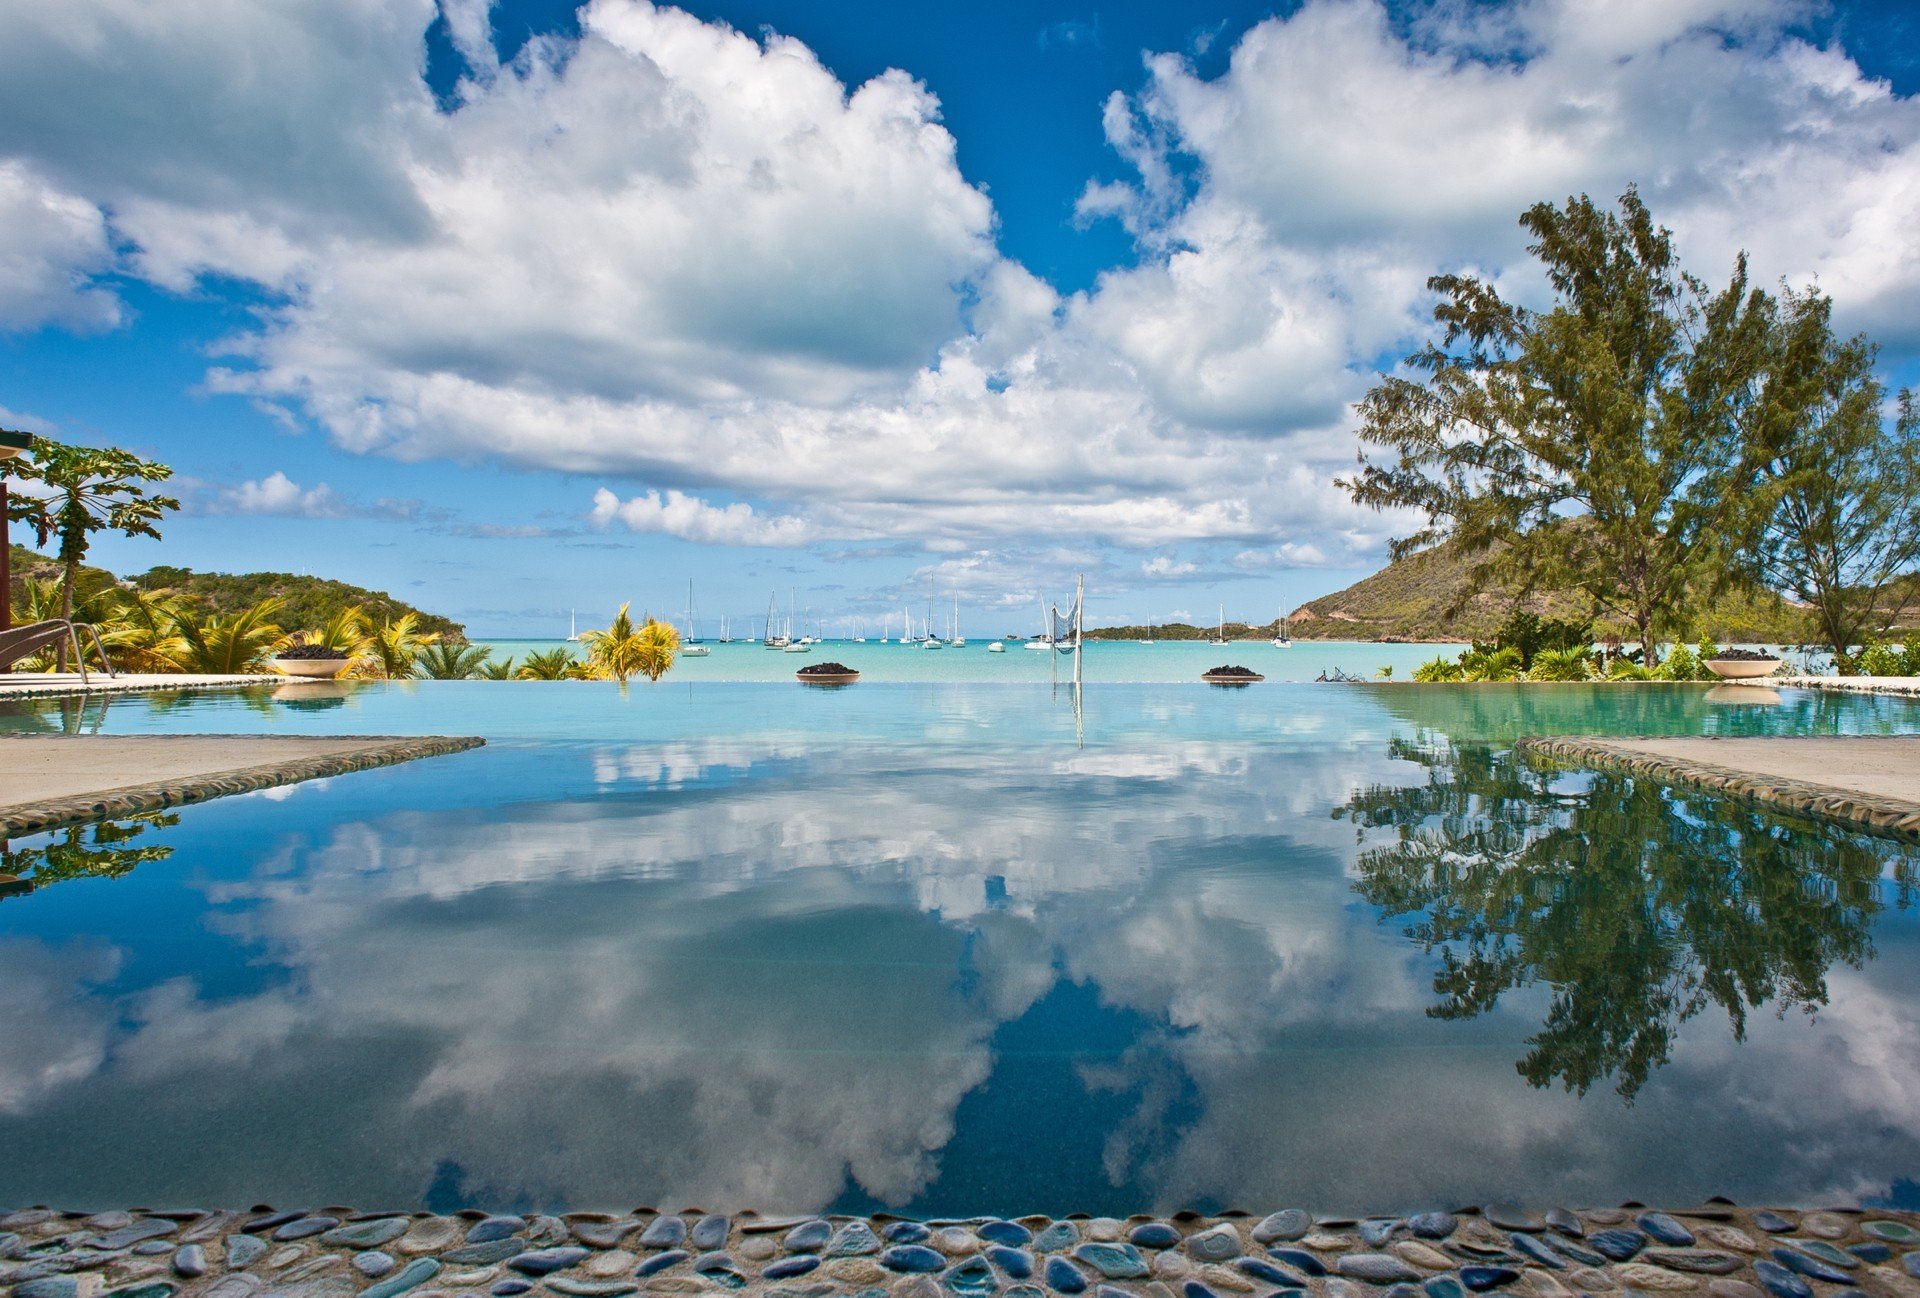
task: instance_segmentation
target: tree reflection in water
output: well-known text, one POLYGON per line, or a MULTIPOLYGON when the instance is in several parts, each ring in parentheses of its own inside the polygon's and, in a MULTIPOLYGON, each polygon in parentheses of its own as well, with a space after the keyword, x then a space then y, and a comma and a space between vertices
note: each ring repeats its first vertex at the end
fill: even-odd
POLYGON ((53 832, 42 846, 15 849, 0 839, 0 899, 32 892, 60 882, 80 878, 120 878, 141 864, 168 859, 175 850, 169 845, 136 843, 149 829, 173 827, 179 821, 178 813, 155 812, 120 820, 70 826, 53 832))
POLYGON ((1424 785, 1363 789, 1334 812, 1368 831, 1392 831, 1393 840, 1359 852, 1357 891, 1386 916, 1419 915, 1405 931, 1440 959, 1429 1016, 1466 1019, 1491 1011, 1503 993, 1544 981, 1553 991, 1545 1022, 1516 1068, 1536 1088, 1558 1081, 1576 1094, 1609 1077, 1628 1101, 1667 1059, 1679 1026, 1712 1003, 1727 1012, 1735 1038, 1744 1041, 1747 1012, 1770 1002, 1811 1014, 1827 1002, 1826 970, 1837 961, 1857 968, 1873 955, 1869 929, 1884 903, 1879 878, 1891 866, 1897 906, 1911 905, 1916 863, 1910 849, 1827 824, 1774 814, 1726 797, 1669 787, 1624 773, 1568 774, 1529 766, 1505 749, 1396 739, 1393 754, 1428 768, 1424 785))

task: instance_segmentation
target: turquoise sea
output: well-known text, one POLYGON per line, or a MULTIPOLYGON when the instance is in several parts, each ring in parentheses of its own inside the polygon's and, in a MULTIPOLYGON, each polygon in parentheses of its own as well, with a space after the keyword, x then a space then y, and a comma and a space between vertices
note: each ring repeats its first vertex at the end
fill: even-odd
MULTIPOLYGON (((968 669, 1009 673, 1004 683, 870 680, 835 691, 674 675, 659 683, 375 682, 4 705, 0 732, 479 733, 485 748, 9 842, 0 869, 27 879, 0 899, 0 1204, 278 1204, 623 1210, 634 1205, 969 1216, 1295 1205, 1349 1216, 1498 1201, 1920 1205, 1920 848, 1620 775, 1528 768, 1510 749, 1523 733, 1917 734, 1920 706, 1905 699, 1687 685, 1561 687, 1115 684, 1102 675, 1214 665, 1205 646, 1090 650, 1086 688, 1048 684, 1039 653, 968 669)), ((796 658, 740 647, 709 660, 722 673, 796 658)), ((964 657, 872 646, 870 663, 964 657)), ((1248 645, 1234 661, 1313 660, 1248 645)))
MULTIPOLYGON (((790 679, 795 671, 810 662, 839 661, 858 670, 869 681, 1039 683, 1072 675, 1071 655, 1023 649, 1021 641, 1006 641, 1003 654, 988 651, 990 639, 970 638, 966 646, 927 650, 911 645, 831 640, 813 646, 806 655, 777 652, 756 644, 706 642, 709 657, 681 657, 674 667, 674 678, 698 681, 769 681, 790 679)), ((1285 650, 1261 639, 1217 647, 1201 642, 1086 642, 1083 670, 1088 682, 1139 683, 1195 681, 1206 669, 1228 663, 1250 667, 1273 681, 1310 681, 1337 670, 1371 679, 1382 667, 1393 666, 1396 677, 1407 678, 1416 666, 1439 655, 1454 656, 1468 646, 1298 641, 1285 650)), ((529 653, 569 646, 564 640, 481 640, 495 656, 523 658, 529 653)))

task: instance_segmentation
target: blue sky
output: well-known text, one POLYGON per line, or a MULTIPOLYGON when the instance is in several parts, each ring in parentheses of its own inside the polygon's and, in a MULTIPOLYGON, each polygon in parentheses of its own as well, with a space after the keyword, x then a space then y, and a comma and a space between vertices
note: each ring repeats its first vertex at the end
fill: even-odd
POLYGON ((1847 324, 1879 338, 1890 378, 1914 380, 1920 321, 1920 36, 1904 6, 1724 0, 1539 0, 1523 5, 1037 5, 1010 1, 939 8, 782 0, 656 8, 639 0, 503 0, 212 0, 159 24, 135 0, 85 0, 0 13, 0 423, 136 447, 176 465, 188 506, 160 542, 102 542, 109 566, 306 570, 391 590, 486 634, 541 634, 624 601, 673 612, 694 577, 704 614, 756 617, 776 590, 832 621, 958 596, 975 632, 1025 629, 1037 592, 1062 593, 1086 570, 1097 619, 1264 617, 1377 567, 1402 521, 1354 511, 1332 480, 1353 461, 1350 402, 1421 335, 1429 273, 1474 268, 1523 297, 1536 292, 1512 218, 1534 199, 1639 186, 1709 277, 1747 247, 1759 276, 1821 284, 1847 324))

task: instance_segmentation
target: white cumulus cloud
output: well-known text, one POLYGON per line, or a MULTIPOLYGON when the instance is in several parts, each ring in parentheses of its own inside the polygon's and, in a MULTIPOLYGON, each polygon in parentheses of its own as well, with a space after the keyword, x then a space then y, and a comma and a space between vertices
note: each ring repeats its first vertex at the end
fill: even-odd
POLYGON ((1720 275, 1744 246, 1760 279, 1814 280, 1835 296, 1844 326, 1873 329, 1900 359, 1920 347, 1920 104, 1865 76, 1844 50, 1797 40, 1790 0, 1537 0, 1501 7, 1437 6, 1400 23, 1376 0, 1314 0, 1245 32, 1219 76, 1203 77, 1180 53, 1151 56, 1143 85, 1104 104, 1105 130, 1137 179, 1087 190, 1083 219, 1123 218, 1140 256, 1066 296, 998 252, 992 203, 961 171, 936 99, 906 71, 847 86, 797 40, 745 34, 645 0, 590 0, 576 40, 537 36, 505 67, 492 58, 486 0, 290 0, 271 6, 215 0, 164 17, 140 0, 0 9, 0 211, 34 218, 0 222, 0 322, 113 323, 119 306, 88 278, 115 266, 177 290, 215 274, 259 284, 274 303, 207 383, 310 418, 353 452, 506 464, 646 484, 646 492, 596 508, 602 522, 737 545, 892 539, 946 554, 1096 540, 1155 553, 1190 543, 1245 570, 1372 558, 1403 521, 1359 512, 1333 480, 1353 460, 1351 401, 1424 333, 1428 274, 1470 268, 1537 295, 1515 218, 1531 202, 1639 186, 1702 274, 1720 275), (438 11, 472 71, 443 109, 422 84, 422 32, 438 11))
POLYGON ((760 515, 748 504, 736 502, 722 507, 676 490, 652 491, 625 500, 603 487, 595 492, 592 519, 600 527, 619 522, 633 532, 659 533, 690 541, 735 546, 788 548, 806 545, 815 534, 804 518, 760 515))

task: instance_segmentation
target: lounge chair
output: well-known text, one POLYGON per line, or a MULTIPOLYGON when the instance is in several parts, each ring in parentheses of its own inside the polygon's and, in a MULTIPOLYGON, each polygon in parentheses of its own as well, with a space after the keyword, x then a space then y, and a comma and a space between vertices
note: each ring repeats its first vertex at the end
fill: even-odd
POLYGON ((59 646, 63 638, 72 649, 75 662, 84 683, 89 679, 81 648, 79 632, 84 629, 91 641, 109 678, 115 674, 95 628, 89 624, 75 623, 65 619, 50 619, 0 631, 0 672, 10 672, 15 663, 48 647, 59 646))

